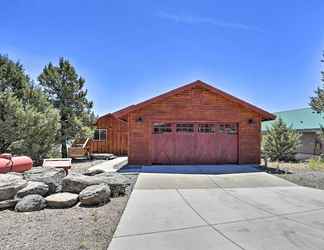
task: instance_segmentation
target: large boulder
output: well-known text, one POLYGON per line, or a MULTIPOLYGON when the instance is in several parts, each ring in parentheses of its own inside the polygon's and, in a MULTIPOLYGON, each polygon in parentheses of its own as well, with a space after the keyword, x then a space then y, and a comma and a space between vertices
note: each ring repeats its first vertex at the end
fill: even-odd
POLYGON ((74 206, 78 201, 78 195, 76 194, 64 192, 62 193, 53 194, 49 196, 48 196, 45 198, 47 202, 48 207, 53 208, 65 208, 74 206))
POLYGON ((19 190, 23 189, 27 185, 27 181, 22 178, 22 176, 14 174, 0 174, 0 201, 9 200, 13 198, 19 190))
POLYGON ((27 195, 34 194, 38 194, 42 196, 44 196, 48 193, 49 189, 49 186, 46 184, 42 182, 38 182, 30 181, 27 186, 24 188, 18 191, 16 195, 16 198, 22 198, 27 195))
POLYGON ((116 173, 101 173, 103 174, 98 174, 94 176, 88 176, 80 174, 70 174, 63 179, 62 188, 64 192, 80 193, 84 189, 89 186, 96 185, 104 183, 108 185, 111 191, 111 196, 114 197, 126 193, 127 186, 130 184, 128 179, 120 174, 116 173))
POLYGON ((18 200, 14 199, 10 200, 0 201, 0 210, 8 209, 11 208, 15 207, 16 203, 17 205, 18 200))
POLYGON ((101 183, 93 176, 88 176, 80 174, 75 173, 71 173, 63 179, 62 186, 63 193, 64 192, 79 193, 84 189, 89 186, 99 184, 101 183))
POLYGON ((109 185, 111 193, 111 197, 116 197, 120 195, 125 195, 127 190, 127 188, 130 184, 130 180, 121 174, 117 173, 102 173, 104 174, 99 174, 95 176, 96 178, 100 180, 100 182, 109 185))
POLYGON ((63 169, 51 168, 47 168, 37 167, 39 168, 34 168, 31 170, 24 172, 24 178, 29 181, 33 181, 42 182, 48 185, 49 189, 48 193, 50 194, 61 191, 62 185, 62 181, 65 176, 65 173, 63 169))
POLYGON ((92 185, 87 187, 83 190, 81 191, 79 195, 79 199, 82 205, 89 206, 104 204, 110 201, 110 189, 108 185, 103 183, 103 184, 96 185, 92 185))
POLYGON ((42 196, 37 194, 32 194, 34 195, 28 195, 24 197, 19 201, 18 202, 15 207, 15 211, 20 212, 26 212, 37 211, 41 210, 46 207, 46 201, 42 196))

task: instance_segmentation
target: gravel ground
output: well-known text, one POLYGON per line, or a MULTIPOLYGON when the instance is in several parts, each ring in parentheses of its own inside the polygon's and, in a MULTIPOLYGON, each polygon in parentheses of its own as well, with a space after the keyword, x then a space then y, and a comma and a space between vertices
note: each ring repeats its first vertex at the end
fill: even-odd
POLYGON ((281 178, 285 179, 298 185, 315 188, 324 190, 324 169, 320 169, 315 171, 309 168, 307 162, 285 163, 279 163, 279 170, 277 167, 277 163, 273 162, 268 162, 268 168, 264 168, 264 166, 260 166, 267 172, 273 174, 281 178))
MULTIPOLYGON (((132 184, 128 191, 128 194, 122 197, 112 198, 110 202, 102 206, 89 208, 77 206, 67 209, 45 209, 41 211, 24 213, 18 213, 8 210, 0 211, 0 249, 3 250, 50 250, 55 249, 59 250, 90 249, 104 249, 106 250, 119 221, 128 199, 133 186, 138 176, 133 174, 128 174, 127 177, 131 180, 132 184)), ((72 171, 84 172, 91 166, 92 166, 102 161, 94 161, 90 162, 80 162, 73 164, 72 171)))
POLYGON ((305 186, 324 190, 324 172, 322 171, 312 171, 308 172, 300 172, 288 174, 276 174, 276 176, 283 178, 289 181, 302 186, 305 186))

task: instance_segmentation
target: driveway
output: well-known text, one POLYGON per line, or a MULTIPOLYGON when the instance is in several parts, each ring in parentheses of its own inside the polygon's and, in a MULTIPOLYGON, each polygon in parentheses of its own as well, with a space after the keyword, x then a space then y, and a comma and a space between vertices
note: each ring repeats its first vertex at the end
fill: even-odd
POLYGON ((171 174, 141 173, 108 249, 113 250, 198 250, 253 249, 257 250, 266 249, 284 250, 291 249, 324 249, 324 191, 297 186, 280 178, 261 172, 213 175, 207 174, 171 174))

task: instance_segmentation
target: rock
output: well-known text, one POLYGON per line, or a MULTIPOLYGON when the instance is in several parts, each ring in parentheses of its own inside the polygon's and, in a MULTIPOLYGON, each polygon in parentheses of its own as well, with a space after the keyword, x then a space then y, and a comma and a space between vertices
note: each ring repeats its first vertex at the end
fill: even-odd
POLYGON ((35 194, 31 194, 33 195, 28 195, 23 198, 19 201, 18 202, 15 207, 15 211, 20 212, 24 212, 37 211, 41 210, 46 207, 46 201, 41 195, 35 194))
POLYGON ((49 207, 54 208, 65 208, 74 206, 78 201, 78 195, 76 194, 64 192, 62 193, 53 194, 49 196, 48 196, 45 198, 49 207))
POLYGON ((16 203, 17 205, 18 200, 4 200, 6 201, 1 201, 0 204, 0 210, 2 210, 15 207, 16 203))
POLYGON ((64 178, 62 184, 62 188, 63 192, 79 193, 88 186, 93 185, 99 184, 94 176, 88 176, 80 174, 74 173, 72 174, 70 174, 64 178))
POLYGON ((87 206, 91 206, 95 205, 104 204, 110 201, 110 189, 108 185, 106 184, 100 184, 98 185, 92 185, 87 187, 83 190, 80 192, 79 197, 81 204, 87 206))
POLYGON ((62 188, 64 192, 80 193, 84 189, 89 186, 104 183, 108 185, 111 191, 111 196, 114 197, 126 193, 127 186, 130 184, 128 179, 120 174, 116 173, 104 173, 102 174, 98 174, 94 176, 89 176, 78 174, 70 174, 63 179, 62 188))
POLYGON ((38 167, 39 168, 34 168, 31 170, 24 172, 24 178, 29 181, 35 181, 42 182, 48 185, 49 189, 48 193, 50 194, 61 191, 62 185, 62 181, 65 176, 65 173, 63 169, 50 168, 46 168, 38 167))
POLYGON ((16 195, 16 198, 22 198, 27 195, 34 194, 38 194, 42 196, 44 196, 48 193, 49 189, 48 185, 42 182, 36 182, 32 181, 28 183, 26 187, 18 191, 16 195))
POLYGON ((99 174, 105 173, 106 172, 100 169, 96 169, 94 170, 88 170, 87 172, 83 173, 84 175, 89 176, 93 176, 99 174))
POLYGON ((13 198, 19 190, 23 189, 27 185, 27 181, 22 178, 21 176, 14 174, 0 174, 0 201, 9 200, 13 198))
POLYGON ((130 184, 130 183, 129 179, 122 175, 118 173, 104 173, 102 174, 96 175, 95 177, 102 180, 102 183, 108 184, 110 188, 111 193, 111 197, 116 197, 120 195, 125 195, 127 190, 127 188, 130 184))

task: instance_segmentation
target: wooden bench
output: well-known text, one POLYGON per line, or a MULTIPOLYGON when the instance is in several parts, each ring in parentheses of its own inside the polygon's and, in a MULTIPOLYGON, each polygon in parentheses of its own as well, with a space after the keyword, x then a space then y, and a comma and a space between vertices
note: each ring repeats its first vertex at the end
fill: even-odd
POLYGON ((51 158, 47 159, 44 159, 43 162, 42 166, 46 168, 60 168, 64 169, 66 175, 68 175, 68 171, 71 167, 71 158, 51 158))

